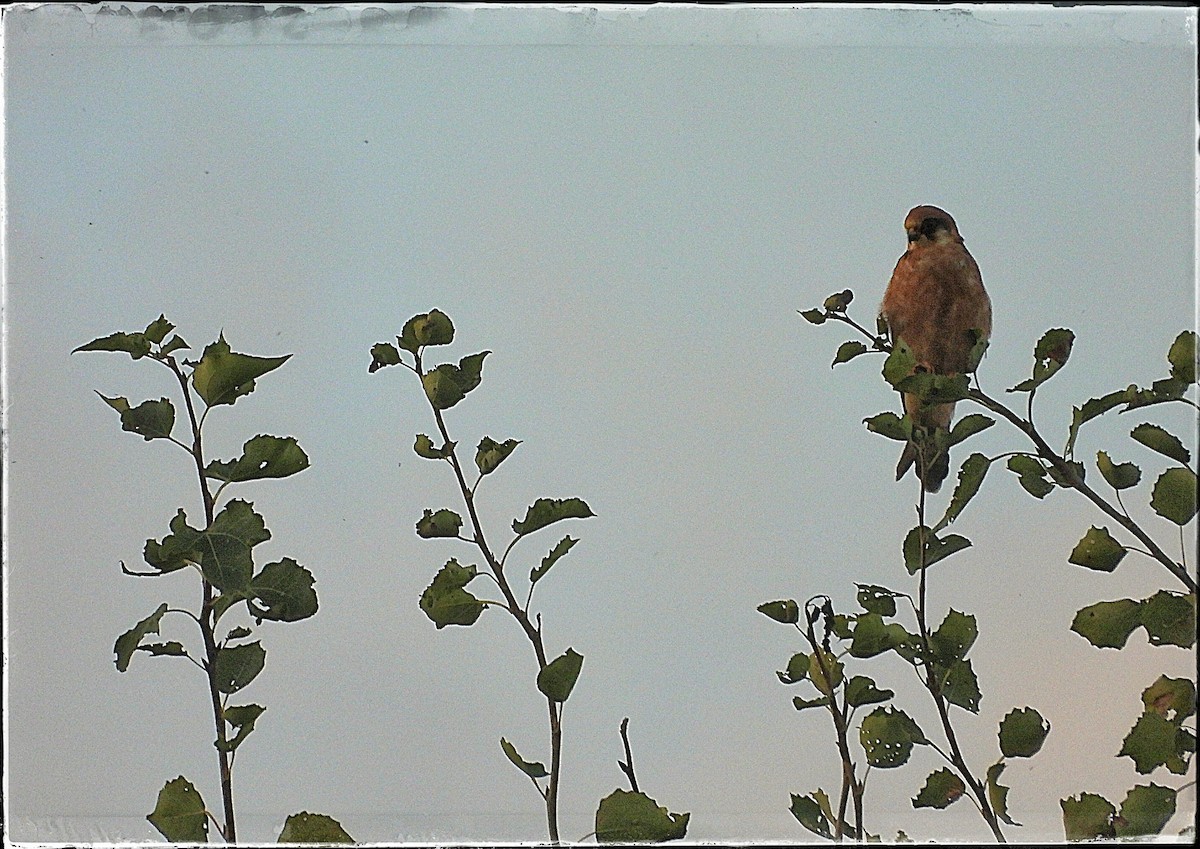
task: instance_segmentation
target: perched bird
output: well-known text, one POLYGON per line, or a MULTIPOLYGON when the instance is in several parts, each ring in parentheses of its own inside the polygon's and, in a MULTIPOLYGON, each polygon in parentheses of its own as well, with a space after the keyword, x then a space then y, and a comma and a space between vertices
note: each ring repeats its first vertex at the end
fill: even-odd
MULTIPOLYGON (((938 207, 923 205, 911 209, 904 222, 908 240, 906 251, 898 260, 880 307, 880 317, 886 322, 893 345, 903 339, 917 359, 914 370, 943 375, 962 374, 970 368, 970 355, 978 339, 990 337, 992 321, 991 305, 976 262, 966 248, 953 217, 938 207)), ((905 447, 897 467, 897 481, 913 465, 927 492, 937 492, 949 471, 948 452, 923 460, 911 440, 905 447)), ((947 429, 952 419, 955 403, 924 404, 918 396, 907 392, 903 398, 904 410, 918 427, 947 429)))

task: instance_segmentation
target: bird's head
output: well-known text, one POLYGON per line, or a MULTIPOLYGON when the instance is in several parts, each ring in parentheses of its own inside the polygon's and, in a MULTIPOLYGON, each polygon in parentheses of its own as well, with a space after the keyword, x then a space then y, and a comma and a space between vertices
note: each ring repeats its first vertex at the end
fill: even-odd
POLYGON ((908 214, 904 223, 910 249, 920 245, 949 242, 962 242, 954 219, 946 212, 938 207, 924 205, 913 208, 908 214))

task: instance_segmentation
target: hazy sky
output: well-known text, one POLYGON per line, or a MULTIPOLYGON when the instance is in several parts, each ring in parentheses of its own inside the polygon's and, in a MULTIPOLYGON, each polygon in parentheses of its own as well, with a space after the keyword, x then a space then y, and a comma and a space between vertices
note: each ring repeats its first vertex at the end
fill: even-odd
MULTIPOLYGON (((588 835, 598 799, 621 786, 619 722, 628 715, 640 786, 672 811, 691 811, 690 839, 808 841, 788 811, 789 794, 838 789, 839 763, 826 716, 796 712, 775 675, 802 641, 754 610, 764 600, 825 594, 851 612, 856 581, 914 590, 898 555, 914 519, 912 479, 892 482, 899 445, 865 432, 861 419, 897 405, 871 357, 829 370, 843 331, 808 325, 795 313, 846 287, 858 295, 851 313, 870 323, 904 239, 903 216, 916 203, 937 203, 954 215, 993 298, 996 330, 979 378, 993 396, 1029 374, 1032 346, 1048 327, 1075 330, 1073 362, 1039 394, 1038 421, 1061 446, 1072 403, 1166 375, 1165 349, 1195 323, 1195 12, 1182 8, 513 8, 338 9, 236 23, 198 9, 169 22, 136 14, 16 6, 4 15, 6 184, 6 813, 12 840, 154 840, 145 819, 164 780, 186 774, 215 810, 220 803, 203 675, 184 661, 139 655, 124 675, 112 666, 113 640, 165 600, 194 606, 199 590, 191 573, 144 581, 121 575, 180 508, 200 510, 187 458, 173 446, 129 435, 95 394, 176 399, 166 370, 116 354, 68 354, 77 344, 166 315, 197 352, 221 332, 236 351, 294 357, 236 405, 213 411, 209 455, 228 460, 257 432, 297 436, 313 466, 294 478, 242 485, 274 536, 255 551, 259 564, 290 555, 316 575, 321 611, 298 625, 264 624, 265 672, 237 698, 268 707, 237 759, 234 779, 242 838, 272 841, 289 812, 328 812, 361 841, 544 838, 541 802, 496 745, 503 734, 533 761, 549 757, 532 652, 506 614, 489 609, 475 627, 434 630, 416 600, 448 557, 478 563, 464 544, 415 538, 422 509, 457 505, 448 468, 413 456, 413 436, 434 426, 416 379, 398 368, 367 374, 371 344, 393 338, 412 314, 442 308, 459 331, 446 360, 489 348, 482 386, 446 416, 464 448, 486 435, 523 443, 480 491, 482 517, 496 538, 536 497, 583 497, 598 515, 546 530, 514 552, 529 567, 566 532, 582 540, 538 589, 550 652, 573 647, 587 659, 565 712, 562 836, 588 835)), ((1157 674, 1191 674, 1191 652, 1148 646, 1140 630, 1124 652, 1096 650, 1067 628, 1080 606, 1174 586, 1162 569, 1133 554, 1110 576, 1069 566, 1067 553, 1099 514, 1069 491, 1035 502, 1000 468, 954 528, 975 545, 929 573, 931 619, 952 607, 977 615, 981 635, 971 655, 985 695, 978 718, 956 710, 967 756, 980 774, 998 758, 995 725, 1012 707, 1036 706, 1053 726, 1042 753, 1005 771, 1017 841, 1061 838, 1059 798, 1092 790, 1118 800, 1143 777, 1114 755, 1157 674)), ((990 835, 967 801, 939 813, 910 806, 937 756, 919 747, 908 767, 870 775, 866 826, 885 835, 982 840, 990 835)), ((1083 431, 1078 457, 1103 448, 1155 475, 1164 467, 1126 435, 1140 420, 1162 421, 1195 448, 1194 423, 1180 407, 1107 417, 1083 431)), ((935 716, 902 663, 858 662, 931 732, 935 716)), ((990 456, 1026 446, 1002 423, 970 443, 990 456)), ((1175 552, 1180 540, 1148 511, 1145 484, 1126 503, 1175 552)), ((168 620, 164 639, 197 637, 168 620)))

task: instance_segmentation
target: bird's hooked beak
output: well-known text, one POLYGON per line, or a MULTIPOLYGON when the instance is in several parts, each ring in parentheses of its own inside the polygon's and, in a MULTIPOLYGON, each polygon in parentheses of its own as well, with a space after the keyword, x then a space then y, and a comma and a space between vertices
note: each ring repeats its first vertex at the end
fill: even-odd
POLYGON ((907 239, 909 244, 916 242, 920 237, 922 235, 919 227, 915 228, 911 228, 907 230, 907 239))

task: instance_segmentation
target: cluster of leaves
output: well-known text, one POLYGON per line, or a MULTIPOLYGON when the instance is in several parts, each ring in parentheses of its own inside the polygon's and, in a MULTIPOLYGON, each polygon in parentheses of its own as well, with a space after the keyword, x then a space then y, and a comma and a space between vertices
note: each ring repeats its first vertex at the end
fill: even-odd
MULTIPOLYGON (((833 320, 856 328, 871 344, 853 341, 840 345, 833 366, 870 352, 887 353, 882 376, 895 390, 919 394, 928 402, 971 401, 1011 423, 1033 444, 1030 450, 1008 452, 995 458, 973 452, 961 465, 956 486, 942 519, 930 529, 921 522, 904 541, 904 561, 911 573, 971 544, 958 534, 938 535, 961 514, 980 489, 990 468, 1002 459, 1028 494, 1041 500, 1056 489, 1074 489, 1090 501, 1112 523, 1090 527, 1068 556, 1069 563, 1096 571, 1112 572, 1129 552, 1137 552, 1157 562, 1181 584, 1184 591, 1160 589, 1147 598, 1104 601, 1081 609, 1070 628, 1098 648, 1122 648, 1133 631, 1143 627, 1151 645, 1194 648, 1196 637, 1196 581, 1187 567, 1185 529, 1195 518, 1197 481, 1190 453, 1179 438, 1156 423, 1142 422, 1129 431, 1133 441, 1174 463, 1158 475, 1147 498, 1150 509, 1178 531, 1180 555, 1173 558, 1127 510, 1121 494, 1142 482, 1143 472, 1137 463, 1116 461, 1107 451, 1097 451, 1095 468, 1112 494, 1110 498, 1087 483, 1087 468, 1073 453, 1082 425, 1111 411, 1126 412, 1172 401, 1198 408, 1188 393, 1196 383, 1196 333, 1182 331, 1167 351, 1169 375, 1144 388, 1132 384, 1074 407, 1063 452, 1055 452, 1035 426, 1033 412, 1036 392, 1068 363, 1075 337, 1070 329, 1050 329, 1035 343, 1032 375, 1006 391, 1026 397, 1024 416, 970 384, 966 375, 913 374, 914 357, 900 339, 890 345, 882 323, 873 335, 845 313, 854 296, 849 290, 830 296, 820 308, 800 313, 813 325, 833 320)), ((1195 731, 1183 723, 1195 714, 1195 687, 1192 681, 1162 677, 1143 692, 1144 712, 1126 738, 1118 755, 1131 757, 1139 774, 1163 768, 1178 775, 1188 771, 1195 751, 1195 731)), ((1065 831, 1069 839, 1158 834, 1174 812, 1176 790, 1153 784, 1133 788, 1120 809, 1093 793, 1062 801, 1065 831)), ((864 420, 869 431, 897 440, 924 443, 930 451, 944 451, 993 425, 996 419, 978 412, 963 417, 948 431, 923 433, 905 416, 887 412, 864 420)), ((880 614, 875 598, 892 592, 871 587, 863 614, 831 624, 835 634, 863 647, 882 644, 904 656, 913 637, 871 618, 863 636, 857 635, 866 614, 880 614)), ((968 709, 979 688, 965 666, 945 680, 947 701, 968 709)), ((972 372, 987 345, 980 340, 972 358, 972 372)), ((940 800, 941 782, 925 789, 940 800)))
MULTIPOLYGON (((530 612, 535 590, 550 571, 579 541, 567 534, 529 570, 526 586, 521 588, 506 568, 513 548, 525 538, 560 521, 593 517, 592 509, 580 498, 538 498, 511 526, 512 535, 502 551, 492 547, 476 513, 475 497, 482 480, 496 471, 521 443, 515 439, 497 440, 485 435, 477 444, 474 460, 477 475, 471 484, 442 415, 481 384, 483 364, 490 350, 462 357, 458 362, 426 367, 423 358, 428 348, 450 345, 455 336, 453 322, 437 309, 410 318, 393 344, 384 341, 371 347, 370 373, 397 364, 417 374, 436 422, 438 437, 418 433, 412 449, 420 458, 447 463, 453 469, 467 517, 451 508, 426 509, 416 523, 417 536, 427 539, 458 539, 476 548, 483 565, 465 565, 452 557, 438 571, 419 599, 420 608, 437 628, 474 625, 487 607, 500 607, 516 620, 532 646, 538 665, 536 688, 547 700, 550 737, 550 765, 525 759, 511 742, 501 736, 500 747, 507 759, 531 781, 546 805, 549 839, 558 842, 557 801, 560 761, 562 712, 581 671, 584 657, 571 647, 551 660, 543 643, 541 614, 530 612), (467 586, 482 575, 498 588, 504 600, 478 598, 467 586), (469 521, 469 536, 462 532, 469 521)), ((596 817, 596 837, 602 841, 660 841, 684 837, 688 815, 672 814, 636 789, 630 793, 618 790, 602 801, 596 817)))
MULTIPOLYGON (((176 438, 176 407, 167 397, 132 405, 125 397, 99 396, 118 413, 123 430, 142 436, 145 441, 164 440, 186 451, 196 470, 205 519, 201 528, 190 525, 185 510, 179 507, 162 540, 147 539, 142 556, 149 569, 134 571, 120 564, 125 575, 159 577, 192 568, 201 577, 203 600, 199 611, 170 608, 165 602, 115 640, 115 668, 125 673, 135 654, 187 658, 207 675, 211 695, 225 816, 221 834, 228 842, 236 839, 231 776, 234 757, 266 709, 255 703, 231 705, 228 699, 251 684, 263 669, 267 653, 249 625, 239 624, 217 639, 218 622, 234 607, 241 604, 255 624, 299 621, 314 615, 319 607, 312 574, 289 557, 254 568, 253 548, 271 537, 263 518, 248 501, 233 499, 216 509, 227 486, 294 475, 310 466, 308 457, 293 437, 258 435, 244 442, 241 456, 228 461, 206 460, 202 440, 204 423, 212 409, 233 404, 253 391, 257 380, 285 363, 289 357, 259 357, 233 352, 223 336, 205 348, 199 360, 177 359, 177 352, 191 349, 163 315, 139 332, 119 332, 93 340, 74 350, 118 352, 164 365, 173 374, 182 394, 187 420, 182 438, 176 438), (190 649, 178 640, 158 641, 162 620, 169 614, 179 614, 199 626, 202 646, 190 649)), ((211 816, 195 786, 182 776, 165 783, 154 811, 146 818, 170 841, 205 841, 211 816)), ((349 841, 348 835, 327 816, 304 814, 290 818, 279 838, 283 842, 330 836, 349 841)))

